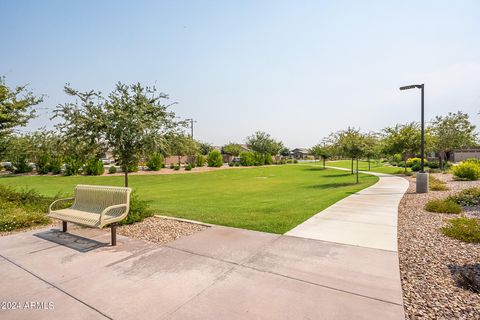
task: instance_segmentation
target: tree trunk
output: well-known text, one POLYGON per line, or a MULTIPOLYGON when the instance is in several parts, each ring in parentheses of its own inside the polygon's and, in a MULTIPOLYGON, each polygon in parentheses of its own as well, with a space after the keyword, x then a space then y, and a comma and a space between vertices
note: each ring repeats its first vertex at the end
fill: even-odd
POLYGON ((368 171, 372 171, 371 170, 370 157, 369 159, 368 157, 368 171))
POLYGON ((325 170, 326 166, 326 160, 327 159, 323 158, 323 167, 325 170))
POLYGON ((178 165, 180 168, 181 164, 181 156, 178 156, 178 165))
POLYGON ((124 177, 124 183, 125 187, 128 187, 128 168, 129 167, 125 168, 124 177))
POLYGON ((359 181, 359 174, 358 163, 359 161, 357 157, 356 162, 356 182, 358 185, 359 181))
POLYGON ((407 172, 407 163, 406 165, 407 161, 405 158, 404 163, 404 172, 405 176, 407 172))
POLYGON ((439 166, 441 171, 445 170, 444 169, 443 158, 443 151, 439 152, 439 166))
POLYGON ((351 173, 353 176, 354 172, 354 158, 351 158, 351 173))

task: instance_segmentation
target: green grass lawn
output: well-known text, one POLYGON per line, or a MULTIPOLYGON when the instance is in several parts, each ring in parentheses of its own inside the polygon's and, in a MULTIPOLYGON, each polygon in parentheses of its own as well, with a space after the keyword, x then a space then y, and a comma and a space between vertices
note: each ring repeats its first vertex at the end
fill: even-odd
MULTIPOLYGON (((403 173, 403 168, 396 167, 388 165, 384 165, 384 163, 378 162, 378 163, 372 159, 371 163, 371 171, 374 172, 392 174, 396 174, 403 173)), ((332 166, 350 169, 351 167, 351 160, 340 160, 336 161, 327 161, 326 164, 328 166, 332 166)), ((359 170, 368 171, 368 161, 359 161, 359 170)), ((318 165, 324 165, 320 162, 317 162, 318 165)), ((356 164, 354 161, 354 169, 356 168, 356 164)))
MULTIPOLYGON (((202 173, 163 175, 130 175, 130 185, 140 198, 147 201, 156 214, 172 216, 228 226, 275 233, 284 233, 330 205, 351 194, 375 183, 379 178, 368 175, 361 175, 359 184, 355 184, 355 177, 348 172, 303 165, 285 165, 278 166, 224 170, 202 173)), ((122 186, 123 176, 75 176, 71 177, 55 176, 18 176, 16 177, 0 177, 0 184, 7 185, 17 188, 34 188, 44 195, 51 196, 58 194, 71 195, 75 184, 89 184, 122 186)))

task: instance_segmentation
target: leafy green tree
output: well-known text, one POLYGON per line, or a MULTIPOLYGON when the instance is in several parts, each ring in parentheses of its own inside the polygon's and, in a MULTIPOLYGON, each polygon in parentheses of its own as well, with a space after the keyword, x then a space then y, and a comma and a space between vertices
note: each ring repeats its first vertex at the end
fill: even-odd
POLYGON ((398 124, 393 127, 388 127, 383 130, 383 152, 389 155, 393 156, 396 154, 402 154, 404 159, 404 169, 406 173, 407 168, 406 164, 407 156, 410 154, 414 155, 420 151, 421 145, 421 132, 418 123, 413 122, 402 125, 398 124))
POLYGON ((280 150, 279 154, 284 157, 288 157, 290 155, 290 151, 289 148, 285 147, 284 147, 280 150))
POLYGON ((222 147, 222 153, 232 156, 233 156, 237 157, 243 150, 243 149, 240 144, 231 142, 222 147))
POLYGON ((170 150, 169 154, 178 156, 178 165, 181 166, 181 156, 193 156, 199 151, 197 142, 189 136, 180 133, 178 134, 172 134, 168 135, 168 139, 169 149, 170 150))
POLYGON ((434 147, 439 154, 440 167, 443 171, 443 165, 447 152, 463 148, 471 147, 477 144, 477 134, 475 131, 475 126, 470 122, 468 114, 459 111, 455 113, 449 113, 445 116, 437 116, 432 122, 430 127, 434 141, 433 143, 434 147))
POLYGON ((277 155, 283 147, 282 142, 276 140, 271 137, 268 133, 258 131, 246 138, 247 146, 249 149, 262 155, 269 154, 273 156, 277 155))
POLYGON ((374 132, 370 132, 370 133, 364 135, 364 149, 363 156, 367 158, 368 164, 368 169, 370 172, 371 168, 371 159, 379 157, 381 152, 380 138, 378 134, 374 132))
POLYGON ((204 142, 200 142, 199 145, 199 153, 202 155, 208 155, 208 153, 214 150, 214 147, 209 143, 204 142))
POLYGON ((33 107, 37 105, 43 101, 43 97, 37 97, 32 92, 27 90, 27 86, 19 86, 15 88, 10 88, 6 85, 4 77, 0 77, 0 159, 2 159, 4 153, 8 146, 6 139, 13 131, 15 127, 24 126, 27 124, 30 119, 34 118, 35 114, 33 107))
POLYGON ((329 146, 326 145, 322 143, 316 145, 309 149, 309 153, 314 156, 315 160, 318 159, 322 159, 324 169, 326 166, 326 160, 332 156, 331 150, 330 150, 329 146))
POLYGON ((351 173, 354 174, 353 165, 355 159, 356 161, 356 181, 358 184, 359 180, 358 162, 359 158, 363 156, 365 151, 365 139, 363 134, 358 130, 354 128, 348 127, 348 129, 340 132, 338 135, 337 143, 341 154, 346 157, 351 158, 351 173))

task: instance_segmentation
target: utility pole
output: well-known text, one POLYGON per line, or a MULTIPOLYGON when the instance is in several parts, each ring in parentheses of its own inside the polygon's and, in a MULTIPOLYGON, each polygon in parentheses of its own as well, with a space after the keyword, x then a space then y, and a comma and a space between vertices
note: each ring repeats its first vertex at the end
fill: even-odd
POLYGON ((188 118, 190 119, 185 119, 185 120, 190 122, 191 133, 191 137, 193 140, 194 136, 194 123, 198 122, 196 121, 192 118, 188 118))

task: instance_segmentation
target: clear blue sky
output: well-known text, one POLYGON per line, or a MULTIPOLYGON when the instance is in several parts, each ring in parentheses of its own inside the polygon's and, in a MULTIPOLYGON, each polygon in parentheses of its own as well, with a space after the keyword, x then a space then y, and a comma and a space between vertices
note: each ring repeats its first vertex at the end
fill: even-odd
POLYGON ((332 131, 353 125, 367 131, 419 119, 419 91, 399 92, 398 87, 405 84, 426 82, 426 118, 459 110, 469 113, 474 123, 480 124, 480 25, 480 1, 181 1, 38 1, 0 0, 0 75, 5 75, 8 85, 29 84, 33 91, 47 95, 40 111, 41 116, 29 125, 28 131, 41 126, 51 127, 50 112, 58 104, 69 100, 62 90, 65 83, 82 90, 93 89, 108 93, 117 81, 155 85, 178 103, 173 109, 179 116, 196 118, 196 138, 219 145, 232 141, 241 141, 256 130, 267 131, 290 147, 309 147, 332 131))

